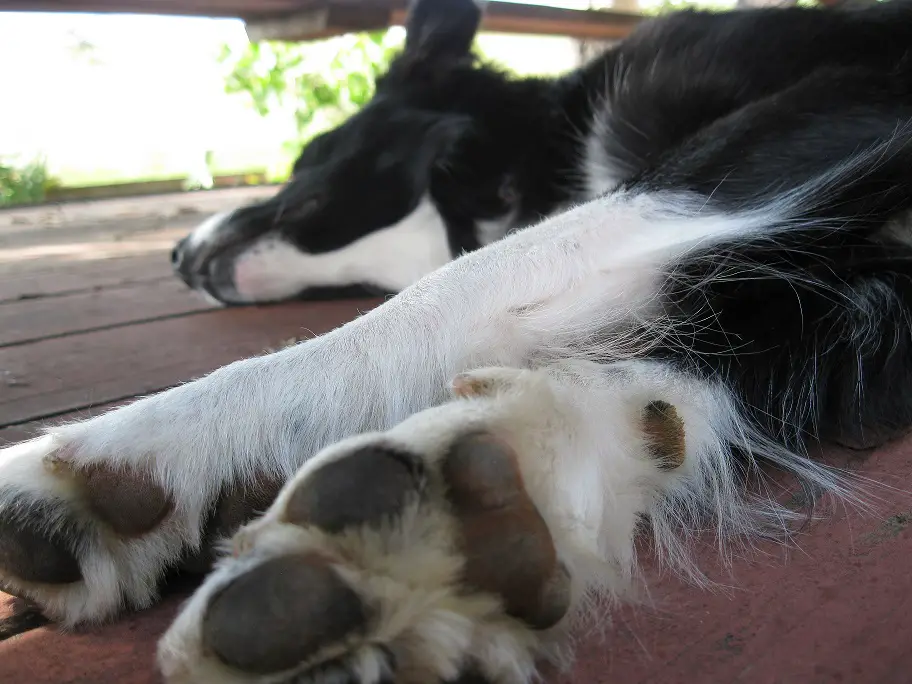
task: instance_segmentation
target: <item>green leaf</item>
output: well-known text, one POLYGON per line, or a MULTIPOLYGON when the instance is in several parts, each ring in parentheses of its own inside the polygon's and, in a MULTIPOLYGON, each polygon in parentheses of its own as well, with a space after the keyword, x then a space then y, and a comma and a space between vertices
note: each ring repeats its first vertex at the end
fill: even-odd
POLYGON ((376 78, 386 70, 400 48, 402 41, 391 41, 387 30, 340 36, 312 43, 289 43, 269 41, 248 44, 242 49, 223 45, 218 59, 225 69, 224 88, 227 93, 246 98, 260 116, 267 117, 279 113, 275 105, 289 106, 298 139, 290 142, 299 147, 330 125, 335 125, 368 102, 374 93, 376 78))

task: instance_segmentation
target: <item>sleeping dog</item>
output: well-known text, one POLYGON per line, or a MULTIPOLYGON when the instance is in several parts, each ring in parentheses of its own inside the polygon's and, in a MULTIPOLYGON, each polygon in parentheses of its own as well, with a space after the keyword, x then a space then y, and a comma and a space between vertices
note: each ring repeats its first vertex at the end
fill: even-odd
POLYGON ((84 422, 55 426, 42 437, 0 451, 0 581, 67 626, 98 621, 153 603, 161 577, 172 568, 213 568, 161 641, 158 660, 168 682, 443 683, 527 684, 541 659, 555 656, 595 596, 624 597, 635 584, 638 543, 648 541, 658 558, 688 579, 703 580, 689 552, 696 533, 710 528, 724 549, 762 534, 786 537, 796 515, 762 486, 768 465, 795 475, 812 499, 822 494, 858 501, 856 482, 807 456, 809 445, 824 441, 869 448, 900 434, 912 421, 912 236, 904 219, 912 201, 912 6, 895 1, 855 10, 772 9, 718 14, 684 12, 646 23, 595 61, 559 79, 513 79, 475 62, 469 50, 483 10, 471 0, 417 0, 409 15, 406 44, 363 111, 305 148, 290 181, 272 200, 209 221, 175 249, 176 268, 190 284, 226 304, 285 299, 316 287, 358 284, 400 292, 381 306, 328 334, 273 354, 231 364, 207 376, 84 422))

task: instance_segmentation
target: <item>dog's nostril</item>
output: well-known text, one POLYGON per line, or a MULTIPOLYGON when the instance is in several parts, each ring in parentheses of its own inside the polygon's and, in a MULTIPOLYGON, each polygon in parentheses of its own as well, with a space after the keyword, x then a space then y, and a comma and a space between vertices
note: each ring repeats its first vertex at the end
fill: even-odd
POLYGON ((187 238, 184 238, 179 241, 171 251, 171 263, 174 268, 178 268, 183 260, 183 247, 187 238))

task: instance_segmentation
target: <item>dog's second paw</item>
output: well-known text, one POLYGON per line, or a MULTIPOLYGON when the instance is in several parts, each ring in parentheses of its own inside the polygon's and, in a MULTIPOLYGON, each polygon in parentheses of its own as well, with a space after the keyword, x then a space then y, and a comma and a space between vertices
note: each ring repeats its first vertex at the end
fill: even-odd
MULTIPOLYGON (((159 661, 168 682, 343 684, 482 682, 526 684, 535 678, 536 659, 560 643, 591 577, 592 561, 608 576, 628 552, 638 518, 634 510, 619 515, 622 506, 644 511, 655 489, 671 481, 684 453, 675 408, 661 402, 640 411, 615 410, 617 420, 632 420, 637 437, 616 451, 629 465, 619 472, 630 479, 616 482, 625 492, 596 514, 611 517, 619 547, 583 520, 595 507, 584 504, 578 516, 574 502, 583 492, 554 476, 555 454, 578 436, 573 406, 544 373, 490 368, 461 376, 454 383, 454 393, 463 399, 417 414, 388 432, 364 435, 335 445, 314 458, 288 484, 265 515, 237 532, 232 550, 191 600, 159 644, 159 661)), ((622 405, 612 392, 612 407, 622 405)))
POLYGON ((267 517, 240 531, 234 540, 234 553, 192 602, 164 640, 161 649, 163 670, 175 682, 285 681, 362 683, 455 681, 482 660, 494 681, 526 682, 532 670, 531 654, 536 631, 557 624, 569 607, 569 578, 559 561, 547 527, 525 490, 510 447, 489 433, 471 433, 455 439, 444 453, 419 453, 383 439, 362 445, 323 463, 293 483, 267 517), (183 660, 189 649, 197 656, 183 660))
POLYGON ((543 637, 567 616, 571 602, 571 578, 544 518, 526 487, 521 464, 502 404, 470 400, 420 414, 387 433, 362 436, 333 447, 310 462, 283 491, 265 516, 237 532, 231 553, 187 606, 160 644, 160 663, 169 682, 328 682, 420 684, 466 681, 526 682, 533 676, 535 651, 543 637))

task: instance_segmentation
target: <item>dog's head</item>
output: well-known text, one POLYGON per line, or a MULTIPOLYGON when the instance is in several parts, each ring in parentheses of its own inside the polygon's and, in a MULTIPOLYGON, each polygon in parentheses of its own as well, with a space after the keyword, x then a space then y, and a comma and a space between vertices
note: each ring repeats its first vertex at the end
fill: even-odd
POLYGON ((294 165, 291 177, 272 199, 210 218, 177 244, 171 256, 176 273, 191 286, 225 303, 265 302, 300 297, 312 291, 360 285, 386 292, 397 292, 462 252, 486 241, 480 230, 502 234, 512 213, 511 177, 502 160, 485 154, 485 141, 474 134, 484 109, 497 101, 497 90, 508 82, 501 74, 475 65, 470 49, 481 19, 481 8, 472 0, 417 0, 408 16, 405 47, 379 82, 372 101, 341 125, 307 143, 294 165))

